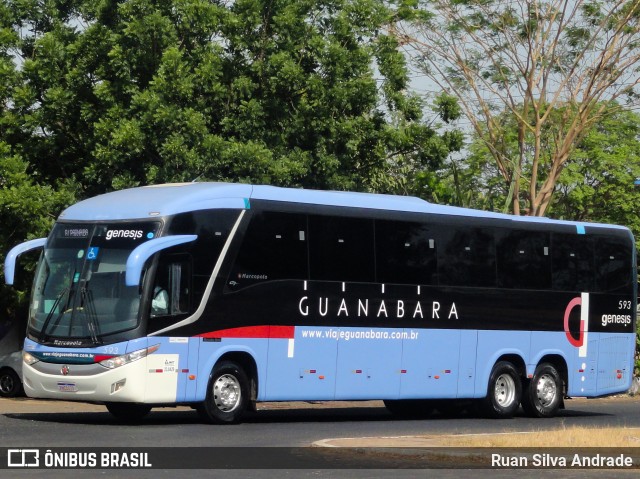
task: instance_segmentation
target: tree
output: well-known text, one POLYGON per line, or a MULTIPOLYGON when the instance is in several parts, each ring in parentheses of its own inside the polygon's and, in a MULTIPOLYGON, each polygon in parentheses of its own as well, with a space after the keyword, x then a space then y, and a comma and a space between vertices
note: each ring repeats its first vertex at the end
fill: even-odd
POLYGON ((606 2, 583 0, 426 0, 420 3, 416 21, 397 24, 394 33, 401 42, 408 45, 428 78, 457 98, 476 135, 481 138, 492 157, 498 173, 508 192, 505 208, 517 214, 543 215, 548 211, 557 182, 579 144, 594 125, 619 109, 618 100, 636 97, 635 88, 640 80, 640 28, 640 0, 617 0, 606 2), (517 150, 511 150, 512 139, 517 142, 517 150))
POLYGON ((391 14, 381 0, 239 0, 231 2, 202 0, 67 0, 9 0, 5 5, 13 35, 10 46, 21 62, 4 116, 7 126, 2 137, 20 153, 40 182, 53 183, 61 177, 76 179, 85 195, 141 184, 200 179, 254 182, 322 188, 390 191, 400 188, 403 168, 422 169, 438 165, 448 153, 449 143, 423 122, 421 100, 407 93, 407 67, 394 37, 380 33, 391 14))
MULTIPOLYGON (((73 198, 72 185, 67 184, 59 185, 58 191, 51 187, 36 184, 27 172, 27 165, 18 155, 12 154, 11 149, 6 143, 0 141, 0 222, 3 226, 0 230, 0 245, 5 253, 13 246, 27 239, 46 236, 59 212, 73 198)), ((27 299, 24 292, 27 288, 29 281, 26 275, 17 275, 16 288, 0 288, 0 316, 4 319, 14 317, 18 311, 26 312, 25 303, 27 299)), ((0 271, 0 280, 4 279, 4 273, 0 271)), ((29 266, 33 271, 33 262, 29 266)))
MULTIPOLYGON (((595 124, 580 142, 559 177, 552 201, 547 211, 549 216, 560 219, 617 224, 630 227, 636 237, 640 237, 640 222, 638 218, 636 205, 640 202, 640 188, 634 186, 634 180, 640 177, 640 115, 630 110, 619 110, 595 124)), ((444 185, 441 189, 447 201, 457 205, 491 210, 504 203, 509 193, 507 185, 501 181, 491 154, 482 138, 474 136, 470 144, 465 157, 447 162, 444 168, 438 172, 438 179, 444 185)), ((504 119, 513 117, 507 112, 498 119, 503 122, 504 135, 503 140, 505 151, 515 151, 518 147, 518 131, 516 122, 507 123, 504 119)), ((543 132, 542 145, 549 144, 555 132, 551 129, 543 132)), ((552 149, 543 149, 540 156, 546 160, 552 153, 552 149)), ((563 112, 557 112, 553 117, 562 117, 563 112)))
POLYGON ((631 228, 636 238, 640 238, 640 219, 637 212, 637 206, 640 202, 640 188, 634 186, 634 181, 640 177, 640 115, 630 111, 619 111, 610 117, 596 124, 580 143, 559 179, 556 189, 556 194, 550 210, 554 217, 624 225, 631 228))
POLYGON ((0 3, 0 138, 3 166, 12 176, 10 188, 0 194, 8 211, 0 238, 0 250, 5 252, 16 243, 44 232, 65 204, 110 190, 155 183, 200 180, 241 181, 291 186, 372 191, 406 191, 405 171, 417 172, 439 166, 450 150, 458 146, 451 135, 440 135, 422 119, 421 99, 408 93, 407 65, 395 38, 382 32, 393 14, 380 0, 7 0, 0 3))

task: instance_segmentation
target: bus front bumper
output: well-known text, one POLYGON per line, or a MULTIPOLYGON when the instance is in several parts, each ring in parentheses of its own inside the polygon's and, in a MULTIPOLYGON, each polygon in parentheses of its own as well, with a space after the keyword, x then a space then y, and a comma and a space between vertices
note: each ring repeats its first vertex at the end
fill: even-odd
POLYGON ((145 391, 147 364, 145 359, 113 369, 108 369, 96 364, 92 365, 68 365, 38 362, 31 365, 23 363, 23 381, 25 393, 30 397, 57 399, 73 401, 106 402, 132 402, 141 403, 146 402, 145 391))

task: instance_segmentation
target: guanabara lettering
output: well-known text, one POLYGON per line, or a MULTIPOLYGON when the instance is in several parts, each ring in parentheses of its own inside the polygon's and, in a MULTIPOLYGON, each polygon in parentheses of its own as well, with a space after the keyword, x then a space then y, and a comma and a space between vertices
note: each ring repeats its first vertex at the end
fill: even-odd
POLYGON ((328 315, 337 317, 382 318, 401 319, 405 318, 434 319, 459 319, 458 312, 455 302, 448 304, 442 304, 438 301, 425 302, 404 300, 377 300, 349 298, 342 298, 338 300, 331 300, 327 297, 320 297, 311 299, 306 295, 299 300, 298 309, 301 316, 318 315, 324 317, 328 315))

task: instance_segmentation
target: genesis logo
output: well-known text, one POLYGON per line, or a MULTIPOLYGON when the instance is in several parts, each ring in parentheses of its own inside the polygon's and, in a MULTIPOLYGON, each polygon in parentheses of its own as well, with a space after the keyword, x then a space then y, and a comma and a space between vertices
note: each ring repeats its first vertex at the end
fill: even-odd
POLYGON ((121 238, 138 239, 142 238, 143 234, 143 230, 126 230, 108 230, 106 233, 106 240, 110 240, 114 238, 121 238))

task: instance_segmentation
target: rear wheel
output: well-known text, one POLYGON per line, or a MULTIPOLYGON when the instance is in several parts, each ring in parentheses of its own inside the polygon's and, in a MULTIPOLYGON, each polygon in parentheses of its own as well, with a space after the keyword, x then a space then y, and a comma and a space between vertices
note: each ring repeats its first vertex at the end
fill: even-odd
POLYGON ((523 394, 522 401, 523 410, 530 416, 543 418, 554 417, 560 407, 563 393, 562 380, 556 368, 551 363, 542 363, 537 366, 533 377, 528 383, 523 394))
POLYGON ((242 368, 235 363, 227 361, 215 366, 210 377, 205 400, 197 409, 202 418, 208 422, 218 424, 229 424, 239 422, 250 402, 250 389, 248 377, 242 368))
POLYGON ((140 422, 143 418, 147 416, 151 409, 151 406, 145 404, 110 402, 106 403, 106 407, 109 412, 118 419, 123 422, 130 423, 135 423, 140 422))
POLYGON ((483 402, 483 407, 484 411, 489 417, 498 418, 511 418, 517 410, 520 404, 522 393, 522 384, 517 371, 513 364, 507 361, 500 361, 494 365, 488 382, 487 395, 483 402))

